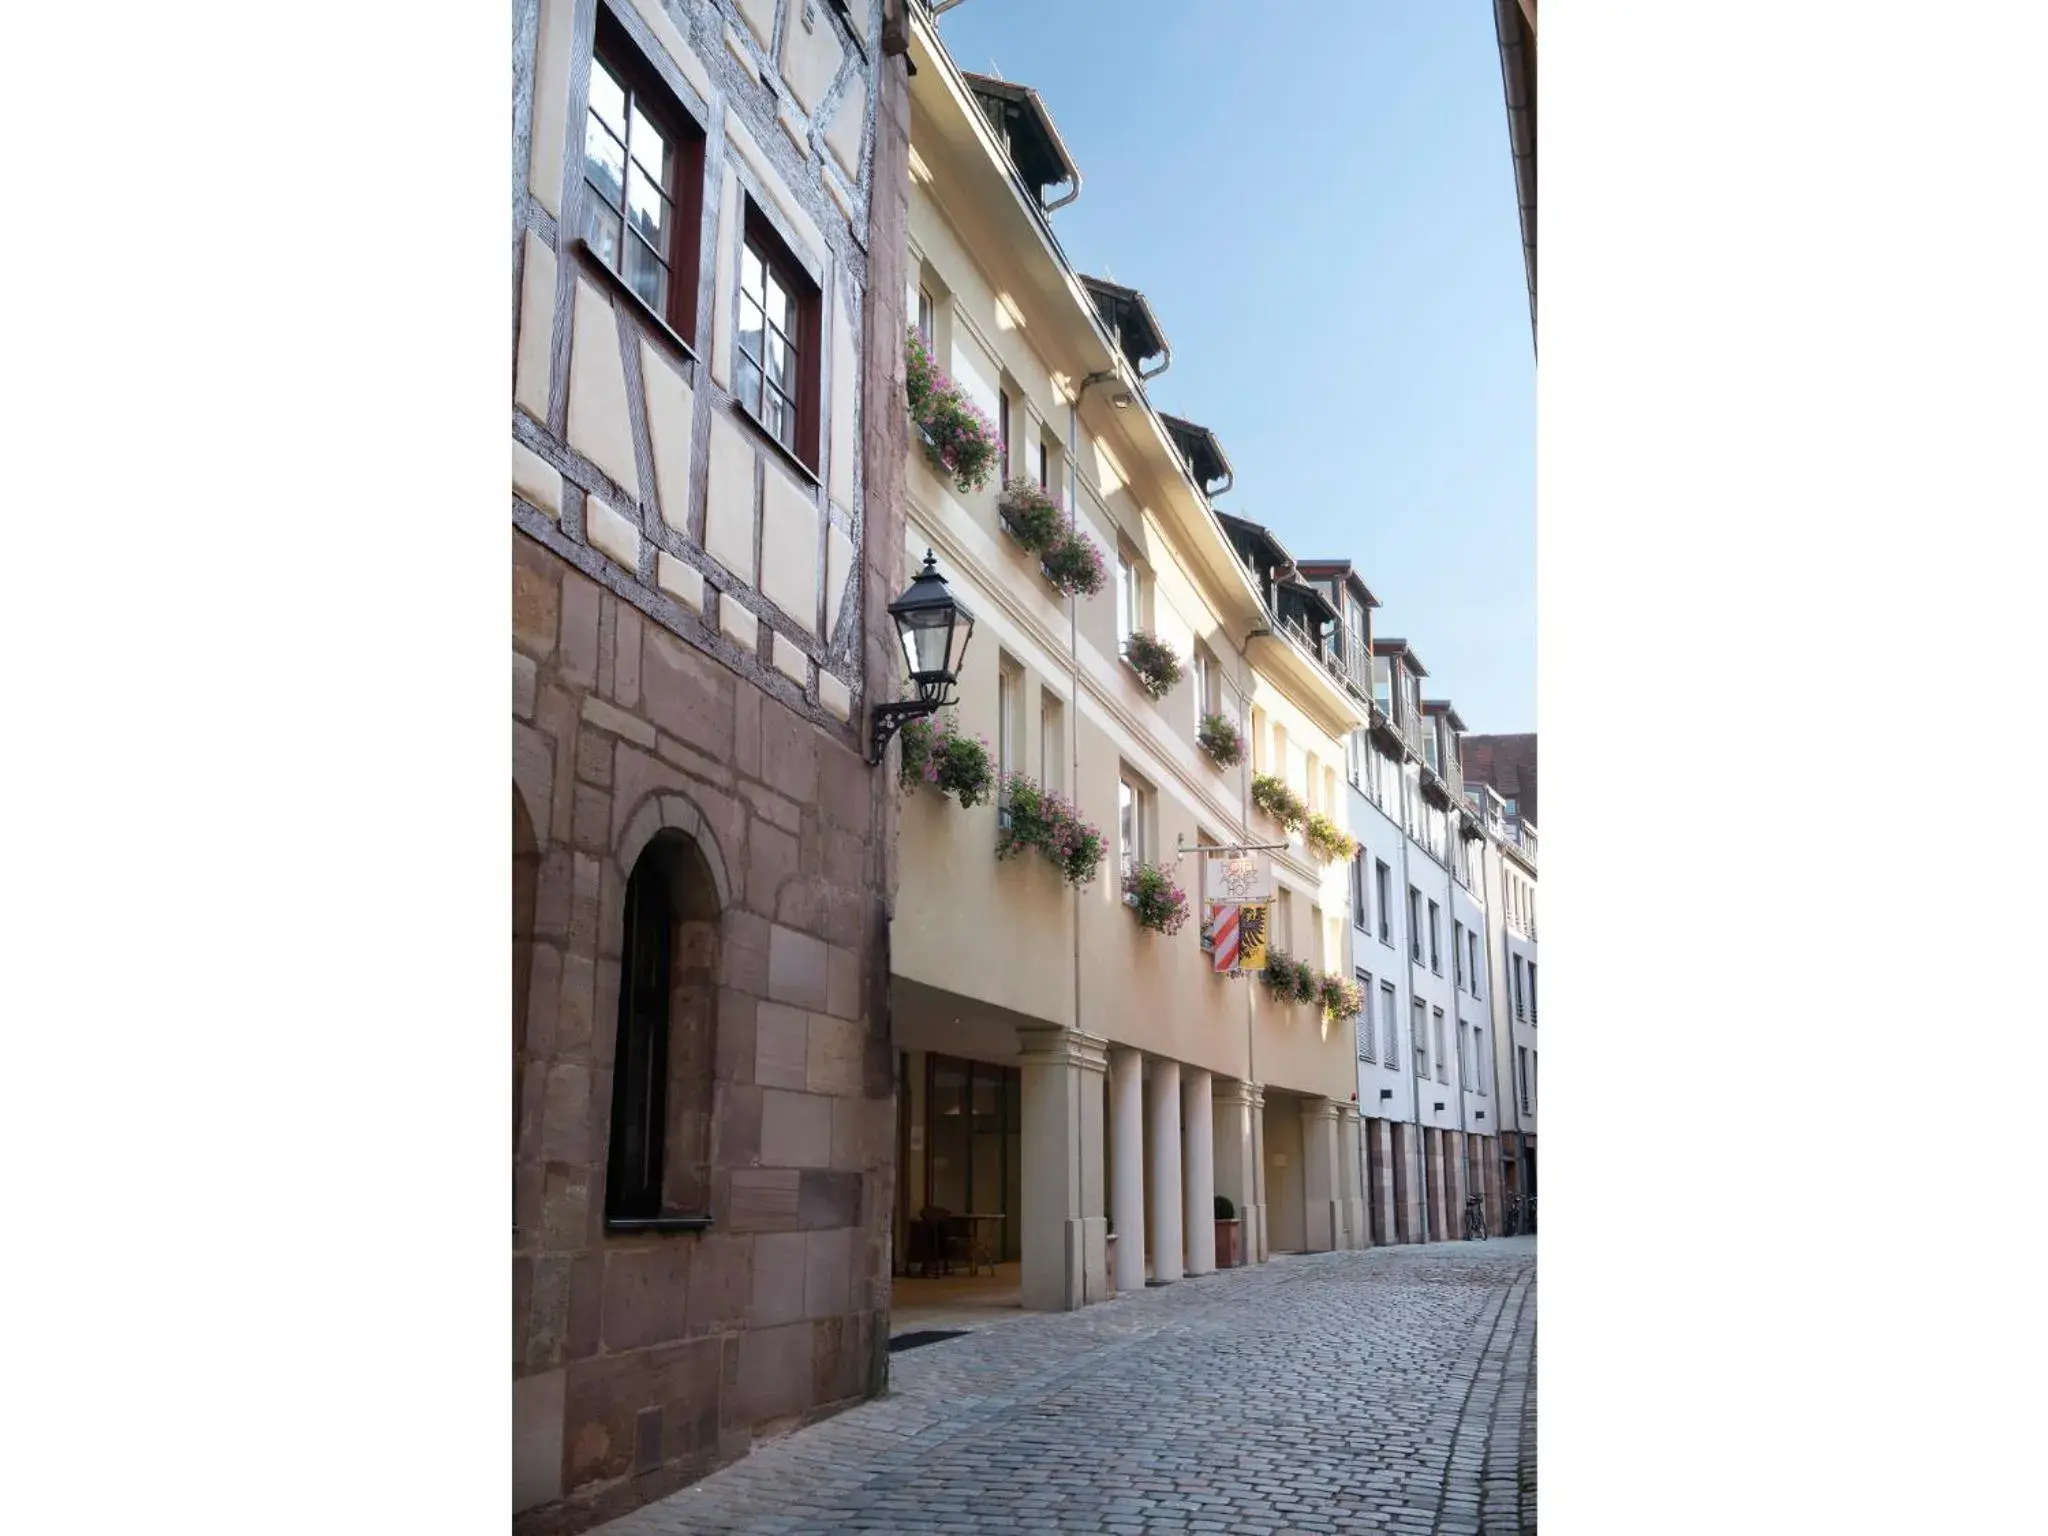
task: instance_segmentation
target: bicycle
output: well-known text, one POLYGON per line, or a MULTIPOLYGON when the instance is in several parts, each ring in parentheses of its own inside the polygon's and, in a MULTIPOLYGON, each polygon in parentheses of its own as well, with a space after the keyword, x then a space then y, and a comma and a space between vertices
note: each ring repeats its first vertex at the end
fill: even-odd
POLYGON ((1526 1230, 1531 1236, 1537 1232, 1536 1211, 1536 1196, 1532 1193, 1528 1198, 1527 1205, 1526 1230))
POLYGON ((1488 1234, 1485 1217, 1483 1196, 1475 1193, 1467 1196, 1465 1207, 1465 1236, 1467 1240, 1487 1240, 1488 1234))
POLYGON ((1521 1235, 1522 1227, 1523 1204, 1522 1197, 1518 1192, 1510 1192, 1506 1198, 1506 1206, 1503 1222, 1503 1236, 1510 1237, 1521 1235))

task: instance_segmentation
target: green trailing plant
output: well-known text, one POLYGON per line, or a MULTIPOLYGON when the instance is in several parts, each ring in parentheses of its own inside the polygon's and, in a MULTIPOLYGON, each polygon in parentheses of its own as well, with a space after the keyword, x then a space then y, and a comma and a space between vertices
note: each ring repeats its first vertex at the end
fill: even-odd
POLYGON ((1107 580, 1106 568, 1100 549, 1088 535, 1069 523, 1042 554, 1042 565, 1046 576, 1058 590, 1067 595, 1093 596, 1101 591, 1107 580))
POLYGON ((1198 745, 1216 766, 1226 768, 1234 766, 1242 761, 1244 750, 1243 738, 1233 722, 1226 716, 1212 713, 1203 716, 1198 731, 1198 745))
POLYGON ((1286 1004, 1307 1004, 1319 998, 1319 979, 1307 962, 1293 957, 1281 950, 1269 947, 1263 976, 1266 986, 1276 1001, 1286 1004))
POLYGON ((1290 833, 1298 830, 1303 826, 1308 814, 1306 804, 1283 780, 1272 774, 1254 775, 1251 791, 1253 803, 1276 820, 1290 833))
POLYGON ((1124 893, 1142 926, 1167 935, 1176 934, 1188 917, 1189 907, 1185 891, 1177 885, 1168 871, 1158 865, 1140 863, 1127 873, 1124 880, 1124 893))
POLYGON ((950 717, 936 724, 928 719, 911 720, 900 729, 901 757, 898 782, 903 789, 926 786, 955 798, 964 809, 988 802, 995 788, 996 772, 987 739, 962 733, 956 721, 950 717))
POLYGON ((1011 534, 1024 549, 1042 558, 1064 531, 1065 525, 1058 503, 1036 482, 1020 475, 1007 481, 998 500, 998 509, 1011 534))
POLYGON ((1215 1220, 1226 1221, 1236 1219, 1236 1209, 1232 1200, 1228 1196, 1219 1194, 1214 1197, 1215 1220))
POLYGON ((998 428, 935 363, 915 329, 908 333, 906 345, 906 405, 921 435, 927 457, 936 469, 951 478, 962 494, 985 487, 1000 448, 998 428))
POLYGON ((1079 888, 1095 880, 1107 846, 1101 830, 1084 819, 1070 802, 1021 773, 1011 773, 1000 782, 1005 814, 997 845, 997 856, 1002 859, 1033 848, 1060 872, 1064 880, 1079 888))
POLYGON ((1356 980, 1337 973, 1324 973, 1318 980, 1318 997, 1323 1013, 1331 1019, 1340 1021, 1356 1017, 1364 1008, 1365 999, 1363 988, 1356 980))
POLYGON ((1124 658, 1139 678, 1148 693, 1155 699, 1162 699, 1181 680, 1183 673, 1180 661, 1170 646, 1149 632, 1135 630, 1125 639, 1124 658))
POLYGON ((1318 812, 1306 815, 1302 830, 1305 845, 1310 853, 1322 863, 1350 860, 1356 853, 1359 844, 1330 818, 1318 812))

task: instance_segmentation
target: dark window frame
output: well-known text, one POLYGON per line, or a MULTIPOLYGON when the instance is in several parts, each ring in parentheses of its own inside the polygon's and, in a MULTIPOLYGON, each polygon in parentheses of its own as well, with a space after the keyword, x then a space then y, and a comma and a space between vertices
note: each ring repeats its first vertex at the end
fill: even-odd
POLYGON ((652 1220, 662 1215, 669 1043, 672 942, 675 916, 664 872, 655 860, 646 859, 633 871, 626 890, 620 983, 620 1003, 604 1205, 607 1222, 652 1220))
POLYGON ((820 287, 754 198, 746 194, 742 233, 742 254, 749 250, 796 304, 798 335, 787 340, 796 356, 795 444, 787 443, 769 426, 761 401, 772 386, 779 398, 789 398, 768 380, 765 356, 757 360, 745 350, 741 320, 744 305, 752 301, 744 289, 745 259, 734 263, 734 398, 743 413, 776 447, 800 466, 814 480, 819 477, 822 452, 823 297, 820 287), (751 403, 741 390, 741 361, 753 364, 759 377, 759 396, 751 403))
MULTIPOLYGON (((663 188, 671 219, 667 251, 659 253, 668 268, 668 290, 662 306, 648 304, 623 271, 627 243, 640 238, 625 210, 630 204, 626 182, 620 186, 620 265, 611 265, 589 239, 585 210, 590 199, 602 197, 590 179, 587 145, 593 113, 586 84, 580 133, 572 149, 579 159, 577 227, 579 240, 591 259, 644 312, 656 318, 693 352, 696 345, 706 146, 706 130, 674 92, 607 5, 598 6, 590 55, 593 73, 601 64, 626 88, 629 133, 634 106, 668 138, 673 152, 663 188)), ((625 146, 627 184, 635 162, 630 142, 625 146)))

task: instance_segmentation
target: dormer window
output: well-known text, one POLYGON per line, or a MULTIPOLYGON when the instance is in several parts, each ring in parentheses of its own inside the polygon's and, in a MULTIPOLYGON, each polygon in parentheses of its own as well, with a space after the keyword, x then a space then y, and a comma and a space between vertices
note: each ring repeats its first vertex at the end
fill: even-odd
POLYGON ((970 72, 964 78, 1019 179, 1041 210, 1048 212, 1074 200, 1079 194, 1081 177, 1039 95, 1029 87, 970 72), (1068 185, 1070 191, 1048 202, 1046 192, 1053 185, 1068 185))

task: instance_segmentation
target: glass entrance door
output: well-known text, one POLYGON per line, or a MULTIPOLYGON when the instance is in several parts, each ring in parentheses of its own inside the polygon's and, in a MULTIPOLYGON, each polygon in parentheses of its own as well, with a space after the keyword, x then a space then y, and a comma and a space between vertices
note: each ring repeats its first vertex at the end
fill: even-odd
POLYGON ((1021 1074, 1017 1069, 930 1053, 927 1058, 926 1142, 928 1204, 956 1215, 1001 1215, 999 1255, 1006 1261, 1020 1257, 1021 1165, 1021 1074))

